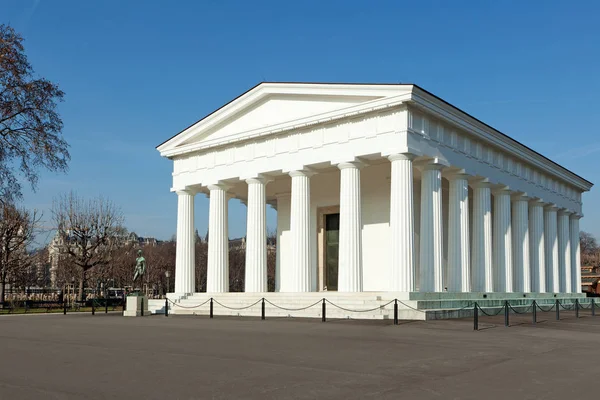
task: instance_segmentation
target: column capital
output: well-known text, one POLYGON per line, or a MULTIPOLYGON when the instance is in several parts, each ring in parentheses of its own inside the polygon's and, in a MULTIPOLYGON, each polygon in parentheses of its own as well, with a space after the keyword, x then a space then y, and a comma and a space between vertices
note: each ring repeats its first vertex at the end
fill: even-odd
POLYGON ((557 214, 563 216, 567 215, 568 216, 572 214, 572 211, 569 210, 565 208, 560 208, 557 213, 559 213, 557 214))
POLYGON ((570 219, 577 220, 581 219, 583 216, 582 214, 578 213, 573 213, 570 215, 570 219))
POLYGON ((431 158, 430 156, 430 158, 422 160, 423 161, 417 161, 416 164, 419 167, 423 170, 441 170, 450 166, 450 165, 446 160, 436 157, 431 158))
POLYGON ((386 156, 389 161, 403 160, 413 161, 418 155, 413 153, 407 152, 400 152, 402 153, 397 153, 386 156))
POLYGON ((292 177, 303 176, 310 177, 316 174, 316 172, 312 169, 308 168, 304 168, 304 169, 289 171, 289 176, 292 177))
POLYGON ((494 185, 486 178, 473 178, 471 179, 470 180, 470 185, 474 188, 490 188, 494 185))
POLYGON ((504 185, 493 186, 492 193, 495 195, 502 194, 509 195, 513 192, 510 189, 510 187, 505 185, 504 185))
POLYGON ((511 196, 512 201, 527 201, 527 203, 530 199, 530 198, 526 192, 516 191, 511 196))
POLYGON ((246 179, 246 182, 248 185, 253 184, 261 184, 265 185, 273 180, 264 176, 256 176, 258 177, 246 179))
POLYGON ((181 195, 188 195, 193 196, 197 194, 198 192, 195 190, 188 188, 184 189, 175 190, 175 192, 178 196, 181 195))
POLYGON ((531 197, 529 200, 529 204, 534 207, 544 207, 545 202, 540 198, 538 197, 531 197))
POLYGON ((558 211, 559 207, 556 204, 552 203, 546 203, 544 207, 545 210, 548 211, 558 211))
POLYGON ((231 186, 223 183, 218 182, 220 183, 212 184, 210 184, 206 186, 209 190, 222 190, 226 192, 231 188, 231 186))
POLYGON ((472 175, 465 173, 467 172, 463 169, 457 168, 453 168, 446 172, 445 171, 445 176, 450 180, 455 180, 460 179, 469 180, 472 176, 472 175))
POLYGON ((367 165, 363 162, 356 160, 357 161, 342 162, 337 164, 337 166, 340 170, 349 168, 352 169, 361 169, 367 165))

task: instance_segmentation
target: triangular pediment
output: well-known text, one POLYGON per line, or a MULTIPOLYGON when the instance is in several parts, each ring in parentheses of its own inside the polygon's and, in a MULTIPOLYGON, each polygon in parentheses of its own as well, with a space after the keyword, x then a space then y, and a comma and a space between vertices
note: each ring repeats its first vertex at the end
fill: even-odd
POLYGON ((195 148, 217 145, 247 138, 250 133, 282 128, 295 122, 301 122, 353 109, 360 105, 373 103, 379 100, 404 94, 410 92, 411 85, 380 85, 334 84, 262 83, 191 126, 157 148, 162 154, 168 156, 179 149, 193 150, 195 148))

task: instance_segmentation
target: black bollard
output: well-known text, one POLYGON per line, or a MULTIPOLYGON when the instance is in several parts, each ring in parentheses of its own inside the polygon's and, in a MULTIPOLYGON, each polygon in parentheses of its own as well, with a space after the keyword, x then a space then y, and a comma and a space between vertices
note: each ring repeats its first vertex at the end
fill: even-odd
POLYGON ((591 312, 592 316, 595 316, 595 303, 593 297, 591 300, 591 312))
POLYGON ((265 300, 266 299, 262 298, 261 311, 261 320, 265 320, 265 300))
POLYGON ((91 303, 92 305, 92 315, 95 315, 95 312, 94 301, 93 298, 91 303))
POLYGON ((478 307, 477 303, 475 303, 473 312, 474 320, 474 330, 478 330, 478 307))
POLYGON ((560 308, 559 300, 557 298, 556 302, 555 307, 556 305, 556 320, 560 320, 560 312, 559 308, 560 308))
POLYGON ((141 301, 141 316, 144 316, 144 299, 142 296, 141 301))
POLYGON ((398 301, 399 300, 395 299, 394 308, 394 325, 398 325, 398 301))
POLYGON ((532 324, 536 324, 537 322, 537 305, 535 299, 533 303, 532 320, 532 324))
POLYGON ((169 310, 168 309, 169 305, 168 303, 168 299, 165 299, 165 316, 168 317, 169 310))
POLYGON ((509 325, 509 305, 508 301, 505 301, 505 327, 508 327, 509 325))
POLYGON ((213 299, 211 296, 210 301, 210 307, 209 316, 212 320, 213 316, 213 299))
POLYGON ((67 314, 67 310, 66 301, 63 300, 63 314, 65 315, 67 314))
POLYGON ((105 312, 107 315, 108 311, 108 299, 105 299, 105 312))
POLYGON ((578 299, 575 299, 575 304, 576 318, 579 318, 579 304, 578 299))
POLYGON ((325 298, 323 298, 322 305, 322 322, 326 322, 326 302, 325 298))

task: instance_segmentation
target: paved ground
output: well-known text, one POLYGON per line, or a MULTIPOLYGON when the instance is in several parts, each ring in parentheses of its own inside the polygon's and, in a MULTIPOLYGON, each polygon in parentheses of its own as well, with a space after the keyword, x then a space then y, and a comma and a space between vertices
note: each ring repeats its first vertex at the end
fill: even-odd
POLYGON ((166 317, 125 318, 118 315, 28 315, 0 317, 0 399, 142 399, 280 398, 329 399, 399 398, 408 399, 563 399, 595 394, 595 383, 600 377, 600 316, 575 319, 573 313, 564 312, 562 321, 554 321, 554 314, 539 314, 540 323, 532 327, 529 317, 511 317, 512 327, 504 328, 502 318, 481 318, 482 330, 474 332, 471 320, 408 322, 395 327, 388 322, 328 321, 288 319, 270 320, 192 317, 166 317))

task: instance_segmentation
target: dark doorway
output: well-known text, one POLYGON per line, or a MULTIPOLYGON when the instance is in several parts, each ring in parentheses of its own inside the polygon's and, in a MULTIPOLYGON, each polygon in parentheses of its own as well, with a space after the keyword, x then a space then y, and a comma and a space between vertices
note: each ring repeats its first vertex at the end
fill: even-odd
POLYGON ((339 238, 339 213, 333 214, 326 214, 325 219, 325 285, 328 291, 337 291, 338 285, 339 238))

